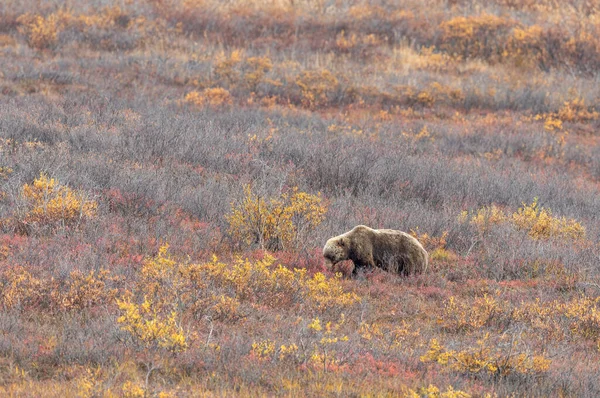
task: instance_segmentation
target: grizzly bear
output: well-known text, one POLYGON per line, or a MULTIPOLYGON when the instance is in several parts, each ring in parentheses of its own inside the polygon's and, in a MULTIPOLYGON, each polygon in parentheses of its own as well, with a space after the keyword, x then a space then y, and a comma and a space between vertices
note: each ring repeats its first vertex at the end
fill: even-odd
POLYGON ((371 268, 376 266, 390 272, 406 275, 425 272, 428 266, 428 254, 418 240, 405 232, 388 229, 373 229, 363 225, 358 225, 348 232, 330 239, 326 243, 323 250, 323 255, 326 261, 326 265, 331 271, 338 262, 346 260, 352 260, 354 264, 353 276, 355 276, 360 268, 371 268))

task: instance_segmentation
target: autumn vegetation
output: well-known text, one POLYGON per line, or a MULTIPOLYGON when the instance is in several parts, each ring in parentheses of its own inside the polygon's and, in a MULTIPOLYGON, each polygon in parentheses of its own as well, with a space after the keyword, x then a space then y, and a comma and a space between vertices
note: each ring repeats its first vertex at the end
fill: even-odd
POLYGON ((594 1, 464 0, 441 1, 205 0, 93 0, 52 2, 6 0, 0 4, 0 396, 161 397, 214 396, 353 396, 468 397, 540 396, 595 397, 600 395, 600 136, 600 8, 594 1), (326 240, 359 224, 408 231, 419 239, 430 254, 429 271, 405 278, 375 269, 349 279, 351 263, 336 275, 324 268, 321 250, 326 240))

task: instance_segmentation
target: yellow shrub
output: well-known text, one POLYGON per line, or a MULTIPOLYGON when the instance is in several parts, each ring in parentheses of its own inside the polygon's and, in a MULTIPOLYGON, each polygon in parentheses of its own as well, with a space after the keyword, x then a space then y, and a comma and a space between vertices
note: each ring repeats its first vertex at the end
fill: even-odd
POLYGON ((560 341, 567 337, 565 333, 565 329, 575 338, 583 338, 595 341, 600 341, 600 299, 581 295, 565 302, 553 301, 541 302, 538 298, 535 302, 523 303, 513 311, 513 316, 515 320, 526 323, 538 331, 544 332, 547 337, 557 341, 560 341))
POLYGON ((374 337, 379 338, 383 338, 384 334, 379 325, 375 323, 371 324, 365 323, 367 322, 362 322, 359 326, 358 334, 364 339, 368 340, 372 340, 374 337))
POLYGON ((296 273, 300 274, 305 271, 298 270, 292 271, 280 266, 273 270, 274 258, 266 255, 263 260, 253 262, 239 258, 231 265, 219 262, 215 257, 212 262, 202 265, 205 280, 210 281, 220 288, 232 289, 236 297, 243 301, 257 299, 267 305, 275 307, 288 304, 298 292, 300 287, 296 282, 296 273))
POLYGON ((502 304, 492 297, 485 294, 471 303, 463 300, 458 300, 453 296, 449 298, 444 307, 444 314, 442 318, 444 327, 453 331, 474 330, 479 329, 488 324, 495 317, 502 314, 502 304))
POLYGON ((413 101, 422 106, 428 107, 432 107, 434 104, 436 100, 434 96, 431 92, 427 91, 422 91, 418 93, 414 99, 415 100, 413 101))
POLYGON ((374 19, 384 19, 389 16, 389 12, 382 7, 368 2, 364 3, 359 3, 350 7, 348 11, 348 14, 351 18, 356 20, 373 18, 374 19))
POLYGON ((152 301, 146 298, 142 304, 138 305, 130 301, 128 297, 116 302, 122 314, 117 320, 123 330, 129 332, 136 342, 145 348, 155 349, 162 348, 171 352, 178 352, 185 351, 188 346, 187 340, 182 328, 177 322, 177 313, 174 311, 165 316, 159 313, 152 301))
POLYGON ((595 340, 600 342, 600 309, 599 307, 600 299, 583 296, 582 297, 576 298, 565 304, 559 307, 560 311, 571 321, 570 326, 570 330, 574 335, 583 337, 588 339, 595 340))
POLYGON ((124 398, 142 398, 146 396, 146 393, 143 387, 139 384, 130 381, 126 381, 123 385, 121 389, 124 398))
POLYGON ((338 308, 342 309, 352 305, 358 301, 359 297, 353 293, 345 293, 340 282, 341 275, 336 275, 336 277, 332 279, 328 279, 321 273, 317 273, 311 278, 307 278, 304 282, 306 289, 306 297, 316 305, 317 309, 321 310, 325 310, 329 308, 338 308))
MULTIPOLYGON (((516 229, 527 231, 529 236, 533 239, 540 239, 561 238, 576 241, 585 238, 585 227, 573 219, 561 218, 553 217, 551 211, 544 208, 540 208, 538 204, 538 199, 534 197, 534 201, 528 205, 524 203, 512 216, 507 216, 503 210, 493 205, 484 207, 478 210, 470 219, 470 223, 477 227, 478 231, 483 234, 489 230, 492 226, 504 223, 509 221, 516 229)), ((464 222, 468 217, 469 212, 462 212, 458 219, 464 222)))
POLYGON ((344 324, 345 320, 343 312, 336 323, 328 322, 323 326, 319 318, 314 318, 308 326, 308 328, 317 340, 313 345, 313 350, 310 356, 310 361, 317 369, 322 366, 325 372, 328 367, 338 363, 335 347, 350 340, 347 336, 340 332, 340 328, 344 324))
POLYGON ((555 237, 561 238, 565 238, 576 241, 585 237, 585 229, 580 223, 573 219, 559 218, 553 217, 551 211, 543 208, 539 208, 536 197, 530 205, 523 203, 523 207, 519 208, 517 212, 512 214, 512 220, 517 228, 527 231, 530 237, 534 239, 547 239, 555 237))
POLYGON ((252 261, 238 258, 232 264, 220 263, 215 256, 211 262, 200 264, 191 264, 177 261, 168 254, 168 246, 164 245, 155 257, 146 259, 141 272, 141 277, 135 292, 139 300, 152 301, 154 310, 161 313, 169 313, 176 309, 181 312, 189 311, 210 314, 213 320, 235 321, 243 317, 239 312, 240 304, 246 302, 257 303, 274 308, 289 308, 300 303, 311 309, 322 311, 334 308, 341 311, 357 302, 359 298, 356 294, 344 291, 340 275, 329 279, 320 273, 308 277, 305 269, 290 270, 280 265, 275 266, 275 258, 267 254, 263 260, 252 261))
POLYGON ((419 389, 419 394, 415 393, 415 398, 421 397, 434 398, 469 398, 472 396, 464 391, 458 390, 454 390, 452 386, 448 386, 445 392, 441 392, 439 388, 433 385, 429 385, 426 389, 425 387, 419 389))
POLYGON ((500 376, 506 376, 511 374, 532 375, 540 374, 546 372, 549 368, 551 361, 542 356, 532 355, 522 352, 516 350, 517 341, 513 341, 507 351, 497 348, 493 349, 488 343, 489 335, 478 341, 476 347, 460 351, 446 349, 435 339, 431 340, 429 349, 426 354, 420 357, 421 361, 426 363, 433 362, 443 365, 446 369, 458 372, 476 375, 481 373, 500 376))
POLYGON ((359 49, 364 53, 368 53, 368 50, 376 47, 381 45, 381 39, 374 34, 364 35, 359 36, 355 33, 345 34, 347 33, 343 30, 336 35, 335 46, 337 50, 343 53, 350 52, 354 50, 359 49))
MULTIPOLYGON (((7 259, 11 251, 9 245, 5 244, 1 244, 0 247, 0 261, 7 259)), ((2 221, 0 218, 0 228, 2 225, 2 221)), ((0 200, 1 198, 1 192, 0 194, 0 200)))
POLYGON ((184 97, 184 101, 187 103, 198 106, 200 107, 204 105, 205 100, 201 93, 200 93, 196 91, 191 91, 184 97))
POLYGON ((561 119, 556 118, 551 115, 547 115, 544 121, 544 129, 551 132, 555 131, 559 131, 563 129, 563 124, 561 119))
POLYGON ((82 191, 76 191, 68 187, 61 184, 53 178, 49 178, 43 173, 31 184, 25 184, 22 189, 21 196, 25 202, 28 210, 18 221, 22 226, 55 226, 59 224, 66 225, 73 224, 81 220, 94 217, 97 209, 97 201, 86 199, 86 194, 82 191))
POLYGON ((279 86, 280 82, 266 78, 267 73, 269 73, 273 67, 273 62, 268 56, 245 58, 242 50, 233 50, 229 56, 221 55, 219 60, 215 63, 212 85, 219 85, 230 89, 239 88, 244 88, 250 91, 251 96, 257 94, 259 83, 267 83, 279 86))
POLYGON ((3 166, 4 167, 0 167, 0 179, 7 179, 9 175, 13 173, 14 170, 13 169, 9 167, 3 166))
POLYGON ((154 257, 145 259, 140 273, 141 277, 140 281, 140 285, 145 295, 149 295, 161 309, 165 306, 170 306, 176 298, 177 290, 181 290, 183 281, 179 277, 179 270, 180 264, 168 254, 168 245, 166 244, 159 248, 158 254, 154 257))
MULTIPOLYGON (((337 357, 336 349, 341 345, 349 341, 349 337, 341 332, 341 328, 345 322, 345 315, 342 313, 336 322, 330 322, 323 323, 319 317, 313 318, 307 326, 311 348, 310 351, 302 353, 296 344, 292 343, 288 345, 283 344, 278 347, 276 341, 266 339, 253 342, 250 355, 262 361, 269 360, 289 361, 294 362, 304 361, 308 363, 318 370, 326 370, 330 367, 336 365, 339 361, 337 357)), ((301 341, 303 348, 305 343, 301 341)))
POLYGON ((412 344, 421 334, 421 330, 410 324, 404 320, 402 320, 401 324, 393 328, 390 333, 391 342, 391 346, 397 348, 403 348, 413 346, 417 344, 412 344))
POLYGON ((444 231, 441 236, 436 237, 432 236, 427 233, 419 234, 417 227, 415 230, 411 229, 410 234, 418 240, 429 253, 429 260, 448 261, 453 261, 457 259, 457 255, 451 251, 446 249, 448 232, 444 231))
POLYGON ((430 107, 439 102, 451 103, 464 101, 464 94, 461 89, 456 89, 446 85, 436 82, 432 82, 428 87, 421 91, 414 92, 412 86, 400 91, 407 99, 410 104, 417 104, 426 107, 430 107))
POLYGON ((556 341, 563 341, 566 337, 565 333, 559 321, 562 316, 561 304, 556 301, 541 302, 539 298, 532 302, 524 302, 514 309, 511 316, 515 320, 530 325, 535 329, 537 333, 542 333, 549 339, 556 341))
POLYGON ((274 267, 274 258, 266 255, 264 260, 253 261, 238 259, 232 266, 214 261, 205 265, 207 273, 205 277, 220 286, 235 290, 235 296, 244 301, 255 301, 271 307, 288 307, 299 301, 318 310, 326 310, 332 308, 337 308, 341 310, 356 303, 360 298, 355 294, 344 292, 341 282, 340 276, 328 279, 321 273, 317 273, 311 277, 307 276, 305 269, 290 270, 281 266, 274 267))
POLYGON ((284 345, 281 345, 279 349, 279 360, 281 361, 289 359, 293 359, 297 356, 298 350, 298 346, 295 344, 289 344, 288 346, 284 345))
POLYGON ((266 360, 271 359, 275 351, 275 342, 267 339, 268 340, 264 340, 252 343, 252 348, 251 353, 257 358, 262 360, 266 360))
POLYGON ((252 192, 251 188, 248 184, 244 189, 245 197, 239 204, 232 204, 232 210, 226 217, 229 224, 229 232, 233 238, 248 245, 257 244, 263 249, 274 250, 280 250, 290 248, 299 244, 300 240, 321 223, 327 210, 320 196, 297 191, 297 188, 293 188, 291 194, 283 193, 276 197, 265 199, 252 192))
POLYGON ((436 101, 443 101, 450 102, 463 101, 465 96, 460 88, 453 88, 450 86, 436 82, 434 82, 429 85, 429 90, 434 94, 432 94, 436 99, 436 101))
POLYGON ((5 34, 0 34, 0 48, 11 46, 11 47, 16 45, 17 44, 16 40, 12 36, 5 34))
POLYGON ((451 251, 444 248, 437 248, 430 252, 429 257, 430 261, 452 262, 457 260, 458 258, 457 254, 451 251))
POLYGON ((226 299, 221 299, 220 295, 216 295, 206 289, 206 278, 205 271, 201 265, 190 263, 186 261, 179 261, 171 256, 168 252, 168 243, 159 248, 158 255, 144 259, 142 268, 140 272, 140 278, 134 292, 138 302, 142 300, 152 300, 154 309, 161 314, 167 314, 175 310, 182 313, 188 310, 195 314, 211 314, 215 311, 220 314, 226 299), (214 308, 220 306, 220 309, 214 308))
POLYGON ((506 216, 502 209, 499 208, 494 205, 490 205, 482 208, 478 210, 476 214, 471 217, 470 223, 475 226, 482 233, 487 231, 491 226, 495 225, 500 224, 506 221, 506 216))
POLYGON ((124 28, 127 28, 131 21, 127 13, 122 9, 118 6, 113 6, 104 8, 101 17, 102 21, 100 26, 107 28, 113 28, 117 26, 124 28))
POLYGON ((39 49, 53 48, 57 43, 58 36, 65 28, 74 27, 84 31, 91 27, 105 29, 113 29, 116 27, 127 28, 130 23, 130 18, 119 6, 105 8, 102 13, 86 15, 87 14, 74 15, 68 10, 60 10, 45 17, 38 15, 25 14, 20 16, 17 20, 21 25, 20 32, 27 36, 27 40, 29 45, 34 48, 39 49))

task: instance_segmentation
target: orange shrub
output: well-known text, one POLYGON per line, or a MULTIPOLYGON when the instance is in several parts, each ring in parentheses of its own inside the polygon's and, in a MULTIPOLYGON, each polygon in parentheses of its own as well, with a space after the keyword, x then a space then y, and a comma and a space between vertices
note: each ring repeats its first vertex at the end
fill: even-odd
POLYGON ((86 275, 77 270, 71 272, 68 278, 62 283, 53 278, 39 278, 34 276, 24 268, 19 266, 7 268, 0 276, 0 305, 7 309, 21 306, 30 309, 37 306, 42 306, 54 311, 58 310, 79 311, 90 307, 110 303, 116 295, 116 290, 107 288, 107 282, 114 279, 107 270, 92 271, 86 275))
POLYGON ((192 91, 185 96, 184 101, 190 104, 201 107, 206 105, 212 107, 217 107, 230 104, 232 103, 232 98, 228 90, 221 88, 206 88, 200 93, 196 91, 192 91))
POLYGON ((264 80, 266 74, 272 69, 273 65, 271 60, 267 57, 250 57, 245 60, 243 65, 244 73, 243 77, 245 85, 252 91, 256 91, 258 84, 264 80))
POLYGON ((17 20, 22 25, 19 30, 27 37, 27 41, 30 46, 36 49, 46 49, 56 47, 58 35, 63 26, 58 14, 54 13, 46 17, 35 15, 25 14, 20 16, 17 20))
POLYGON ((481 58, 491 61, 499 61, 505 51, 506 43, 506 38, 509 31, 515 24, 513 21, 492 15, 488 14, 482 14, 478 16, 456 17, 448 21, 442 22, 440 26, 442 34, 440 39, 441 43, 440 48, 453 55, 461 57, 462 59, 475 58, 481 58))
POLYGON ((570 101, 566 101, 558 112, 556 112, 556 116, 559 120, 567 122, 584 122, 596 120, 599 118, 600 114, 596 111, 585 105, 585 100, 581 96, 570 101))
POLYGON ((44 294, 42 287, 42 282, 38 279, 34 277, 23 267, 18 266, 11 267, 4 271, 0 276, 0 303, 5 310, 19 306, 27 306, 37 304, 41 299, 44 294))
POLYGON ((418 229, 414 230, 410 229, 410 234, 416 238, 422 244, 424 248, 428 251, 430 260, 449 261, 453 261, 457 259, 456 254, 446 249, 446 245, 447 243, 446 239, 448 235, 447 231, 443 232, 441 236, 437 237, 431 236, 427 233, 421 234, 418 233, 418 229))
POLYGON ((306 107, 312 109, 330 104, 334 95, 338 89, 339 85, 338 81, 334 74, 326 69, 314 71, 302 71, 296 78, 296 85, 300 88, 302 96, 302 104, 306 107))
POLYGON ((508 54, 514 61, 516 65, 528 68, 532 67, 536 67, 543 64, 547 59, 548 55, 544 41, 544 31, 538 24, 524 28, 518 27, 514 29, 508 43, 508 54))
POLYGON ((348 34, 343 30, 336 35, 335 42, 335 49, 341 53, 351 53, 355 55, 366 56, 372 55, 377 48, 382 45, 382 40, 374 34, 362 35, 358 35, 353 32, 348 34))
POLYGON ((220 61, 215 64, 213 71, 216 81, 228 87, 233 87, 239 84, 240 80, 240 76, 239 65, 242 61, 242 52, 237 50, 231 52, 229 57, 222 56, 220 61))
POLYGON ((54 290, 50 293, 56 303, 57 301, 63 309, 80 311, 89 307, 100 304, 106 304, 113 301, 117 292, 116 289, 110 289, 106 286, 106 282, 110 279, 110 274, 108 270, 90 271, 87 275, 77 270, 71 273, 66 285, 58 290, 54 290))

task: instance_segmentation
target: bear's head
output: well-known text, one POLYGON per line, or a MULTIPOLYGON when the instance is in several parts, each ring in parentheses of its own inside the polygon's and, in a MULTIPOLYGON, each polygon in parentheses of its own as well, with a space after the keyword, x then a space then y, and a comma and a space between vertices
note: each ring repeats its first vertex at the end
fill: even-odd
POLYGON ((349 240, 345 237, 341 236, 329 239, 326 243, 323 250, 323 256, 325 259, 325 264, 328 269, 332 270, 334 265, 341 261, 348 260, 349 244, 349 240))

